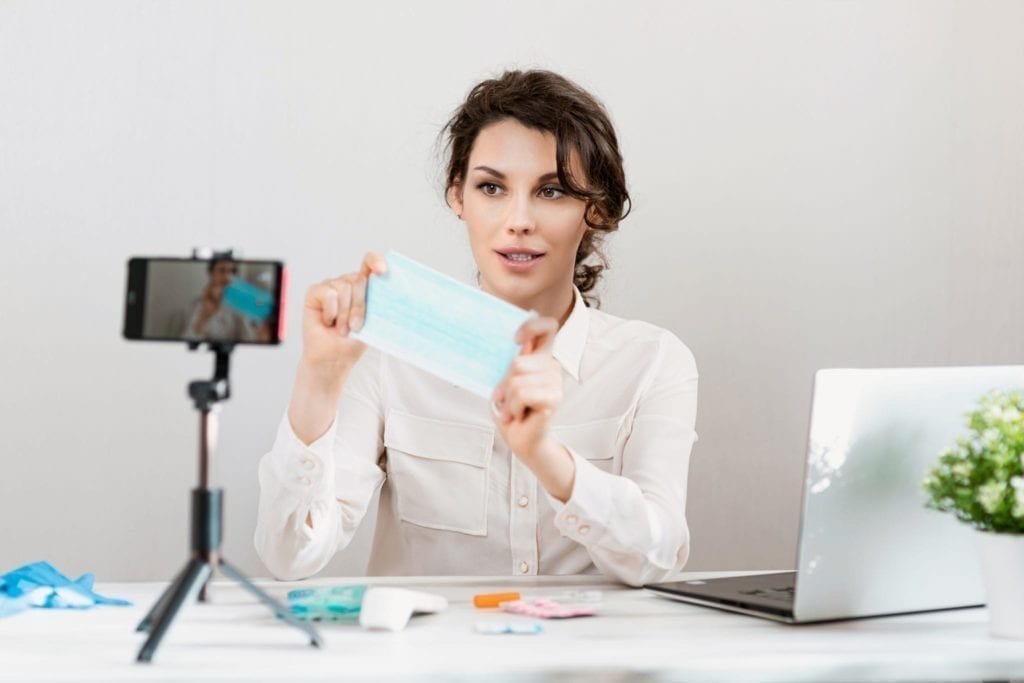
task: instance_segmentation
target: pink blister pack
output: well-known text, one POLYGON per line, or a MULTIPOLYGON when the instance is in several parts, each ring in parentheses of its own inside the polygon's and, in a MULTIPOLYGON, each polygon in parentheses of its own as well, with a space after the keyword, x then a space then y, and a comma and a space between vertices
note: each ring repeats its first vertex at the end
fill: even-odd
POLYGON ((501 602, 500 607, 503 611, 537 618, 556 619, 592 616, 596 615, 596 609, 587 607, 569 607, 554 601, 542 599, 537 599, 531 602, 520 600, 501 602))

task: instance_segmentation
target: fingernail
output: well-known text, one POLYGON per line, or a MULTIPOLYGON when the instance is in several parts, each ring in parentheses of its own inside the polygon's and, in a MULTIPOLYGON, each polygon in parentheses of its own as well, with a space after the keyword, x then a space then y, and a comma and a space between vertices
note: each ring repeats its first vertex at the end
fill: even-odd
POLYGON ((361 329, 363 323, 363 319, 357 317, 352 321, 351 328, 353 330, 357 330, 361 329))

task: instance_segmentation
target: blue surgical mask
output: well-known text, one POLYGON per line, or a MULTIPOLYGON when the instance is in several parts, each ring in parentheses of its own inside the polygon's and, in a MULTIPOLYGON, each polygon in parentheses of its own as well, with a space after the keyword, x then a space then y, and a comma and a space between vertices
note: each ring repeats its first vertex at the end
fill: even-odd
POLYGON ((259 322, 263 322, 272 312, 273 304, 273 297, 270 291, 248 282, 236 276, 225 289, 223 295, 223 301, 225 305, 259 322))
POLYGON ((372 275, 368 282, 366 316, 362 329, 350 336, 489 400, 492 391, 504 377, 519 348, 514 337, 521 325, 535 314, 524 310, 418 263, 392 250, 385 255, 388 268, 384 275, 372 275))

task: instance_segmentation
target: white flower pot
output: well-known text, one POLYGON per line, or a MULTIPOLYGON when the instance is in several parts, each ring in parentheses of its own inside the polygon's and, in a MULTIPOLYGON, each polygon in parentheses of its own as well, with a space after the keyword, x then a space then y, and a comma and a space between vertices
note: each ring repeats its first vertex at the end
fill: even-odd
POLYGON ((981 558, 981 564, 989 614, 991 636, 1024 639, 1024 534, 1004 534, 979 531, 976 536, 981 558))

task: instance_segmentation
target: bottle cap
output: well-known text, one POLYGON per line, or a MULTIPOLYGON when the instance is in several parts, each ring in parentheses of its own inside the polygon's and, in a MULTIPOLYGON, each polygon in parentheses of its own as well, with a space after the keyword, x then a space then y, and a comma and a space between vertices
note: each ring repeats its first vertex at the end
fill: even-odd
POLYGON ((476 608, 493 608, 498 607, 500 603, 518 600, 521 598, 520 593, 516 592, 480 594, 473 596, 473 603, 476 608))

